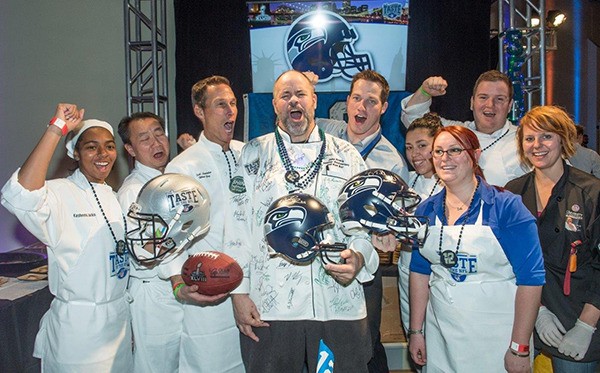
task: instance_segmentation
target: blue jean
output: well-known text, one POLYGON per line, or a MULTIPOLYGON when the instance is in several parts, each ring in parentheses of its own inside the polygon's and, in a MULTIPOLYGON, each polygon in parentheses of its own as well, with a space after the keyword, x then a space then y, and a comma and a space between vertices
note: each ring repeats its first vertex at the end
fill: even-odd
MULTIPOLYGON (((598 361, 586 362, 578 362, 559 358, 554 356, 549 355, 552 361, 553 373, 595 373, 598 365, 598 361)), ((541 351, 535 348, 534 356, 537 357, 541 351)))
POLYGON ((552 356, 552 364, 554 373, 595 373, 599 361, 585 362, 578 362, 557 358, 559 357, 552 356))

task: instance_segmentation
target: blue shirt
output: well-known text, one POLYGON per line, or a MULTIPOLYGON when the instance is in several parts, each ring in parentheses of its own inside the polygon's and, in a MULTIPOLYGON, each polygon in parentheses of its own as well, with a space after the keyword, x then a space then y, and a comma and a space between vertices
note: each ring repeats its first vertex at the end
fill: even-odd
MULTIPOLYGON (((523 204, 520 197, 508 191, 500 191, 481 180, 469 212, 466 224, 475 224, 480 208, 481 201, 483 201, 482 218, 482 224, 490 227, 501 246, 511 265, 515 274, 517 285, 537 286, 545 284, 545 272, 541 248, 535 219, 523 204)), ((447 224, 446 218, 443 211, 443 207, 446 189, 421 203, 417 209, 415 215, 423 215, 428 217, 431 225, 435 225, 436 215, 443 224, 447 224)), ((409 270, 422 274, 429 275, 431 271, 431 263, 420 254, 419 249, 414 249, 409 270)), ((466 211, 454 224, 458 225, 463 224, 467 215, 466 211)))

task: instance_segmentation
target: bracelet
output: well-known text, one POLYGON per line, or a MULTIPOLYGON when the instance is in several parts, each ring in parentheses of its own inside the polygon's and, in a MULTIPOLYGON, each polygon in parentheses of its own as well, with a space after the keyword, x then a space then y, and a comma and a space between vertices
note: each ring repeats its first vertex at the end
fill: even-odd
POLYGON ((411 336, 409 335, 420 334, 424 334, 423 331, 423 329, 417 329, 419 330, 412 329, 408 329, 408 335, 411 336))
POLYGON ((515 351, 511 348, 509 348, 510 353, 518 357, 529 357, 530 355, 530 353, 529 352, 525 353, 519 353, 515 351))
POLYGON ((62 135, 65 136, 68 132, 68 127, 66 126, 66 122, 60 118, 56 117, 53 117, 50 121, 48 125, 49 126, 53 125, 57 127, 61 130, 62 135))
POLYGON ((424 90, 423 86, 420 86, 419 91, 420 92, 425 96, 428 97, 433 97, 428 92, 424 90))
POLYGON ((178 296, 180 290, 184 285, 185 287, 185 283, 182 283, 184 282, 176 284, 173 288, 173 293, 175 298, 178 299, 179 299, 178 296))
POLYGON ((518 353, 529 353, 529 345, 519 344, 516 342, 512 341, 510 345, 510 349, 518 353))

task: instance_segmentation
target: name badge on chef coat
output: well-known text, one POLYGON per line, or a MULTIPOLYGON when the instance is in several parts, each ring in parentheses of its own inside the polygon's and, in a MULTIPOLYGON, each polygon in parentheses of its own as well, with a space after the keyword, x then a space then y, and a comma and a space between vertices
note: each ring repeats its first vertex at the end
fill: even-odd
POLYGON ((242 176, 234 176, 230 181, 229 186, 229 190, 233 193, 238 194, 245 193, 246 191, 244 180, 242 176))

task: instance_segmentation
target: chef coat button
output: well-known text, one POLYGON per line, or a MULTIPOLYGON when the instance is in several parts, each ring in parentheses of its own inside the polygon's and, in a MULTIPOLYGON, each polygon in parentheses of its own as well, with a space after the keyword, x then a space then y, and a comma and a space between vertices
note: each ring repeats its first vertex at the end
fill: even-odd
POLYGON ((555 232, 558 233, 560 232, 560 229, 557 227, 555 227, 555 232))
POLYGON ((560 197, 557 197, 557 201, 559 202, 562 201, 562 197, 558 196, 560 197))

